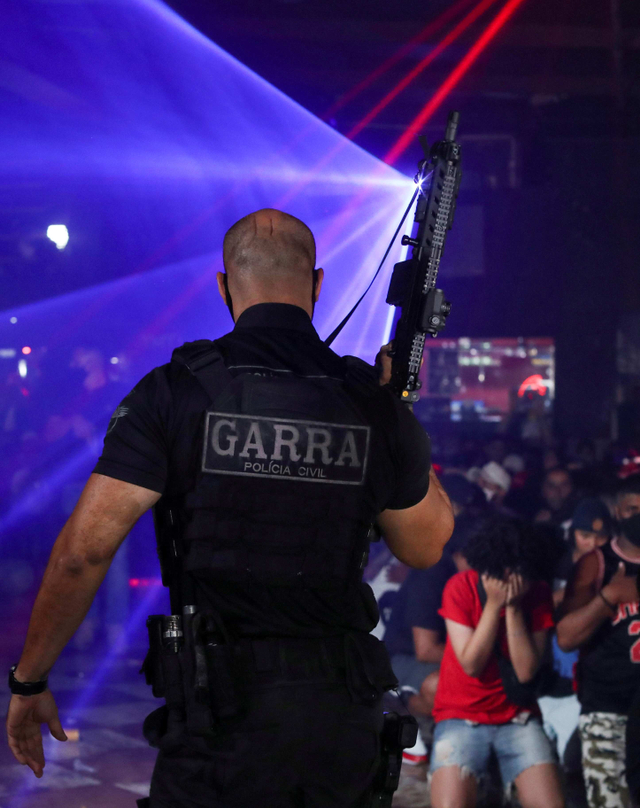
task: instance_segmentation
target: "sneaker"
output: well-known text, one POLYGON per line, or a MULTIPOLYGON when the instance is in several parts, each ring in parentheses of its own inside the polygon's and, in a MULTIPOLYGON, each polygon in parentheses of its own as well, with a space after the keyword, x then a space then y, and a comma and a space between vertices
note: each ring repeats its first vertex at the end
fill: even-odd
POLYGON ((427 763, 428 759, 428 751, 419 732, 415 746, 403 750, 402 761, 408 765, 413 766, 427 763))
POLYGON ((425 750, 425 754, 419 755, 414 754, 403 749, 402 760, 403 764, 411 766, 416 766, 428 763, 428 756, 425 750))

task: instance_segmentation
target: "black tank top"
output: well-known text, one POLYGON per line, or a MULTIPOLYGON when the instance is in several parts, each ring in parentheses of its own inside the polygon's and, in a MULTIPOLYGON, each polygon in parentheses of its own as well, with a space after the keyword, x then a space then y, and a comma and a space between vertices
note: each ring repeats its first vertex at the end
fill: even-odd
MULTIPOLYGON (((581 651, 578 666, 579 695, 583 713, 594 712, 609 712, 627 715, 635 693, 640 687, 640 601, 618 604, 617 613, 605 622, 581 651)), ((635 577, 640 569, 640 565, 628 561, 618 553, 615 541, 594 552, 599 554, 603 569, 602 586, 606 585, 615 573, 621 560, 625 563, 627 575, 635 577)))

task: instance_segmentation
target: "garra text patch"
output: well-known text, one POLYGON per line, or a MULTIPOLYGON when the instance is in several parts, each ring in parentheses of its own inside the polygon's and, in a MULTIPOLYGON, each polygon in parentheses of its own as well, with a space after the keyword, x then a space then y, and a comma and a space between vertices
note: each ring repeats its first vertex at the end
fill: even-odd
POLYGON ((210 473, 356 485, 361 485, 364 481, 369 448, 370 427, 362 425, 349 425, 213 412, 206 412, 202 470, 210 473))

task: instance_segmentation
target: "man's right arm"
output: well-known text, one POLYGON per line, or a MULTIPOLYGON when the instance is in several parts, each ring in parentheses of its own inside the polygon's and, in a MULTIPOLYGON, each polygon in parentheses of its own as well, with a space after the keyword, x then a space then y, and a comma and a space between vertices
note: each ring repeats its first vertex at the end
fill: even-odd
POLYGON ((453 532, 454 521, 451 503, 432 468, 429 475, 429 486, 426 496, 414 506, 402 509, 387 509, 378 515, 378 522, 390 551, 402 562, 414 568, 427 568, 436 563, 441 557, 443 548, 453 532))
POLYGON ((572 651, 587 642, 597 630, 607 619, 611 619, 619 603, 637 599, 637 592, 634 579, 625 575, 624 563, 621 562, 618 569, 608 584, 600 590, 598 589, 599 563, 597 553, 590 553, 577 563, 572 577, 567 586, 567 593, 563 602, 564 616, 557 625, 558 646, 564 651, 572 651))
MULTIPOLYGON (((139 517, 159 499, 160 493, 98 474, 92 474, 72 514, 55 542, 31 616, 26 642, 14 676, 20 682, 37 682, 45 679, 60 653, 84 618, 119 546, 139 517)), ((61 741, 67 740, 59 721, 57 709, 50 691, 31 696, 13 695, 8 709, 7 724, 9 746, 19 762, 30 767, 37 777, 41 777, 45 763, 42 746, 41 723, 47 723, 54 737, 61 741)))

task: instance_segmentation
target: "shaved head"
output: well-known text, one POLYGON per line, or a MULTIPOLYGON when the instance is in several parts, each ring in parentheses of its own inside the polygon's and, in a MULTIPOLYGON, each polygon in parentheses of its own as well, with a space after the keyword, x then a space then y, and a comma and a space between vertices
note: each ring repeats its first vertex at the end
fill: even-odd
POLYGON ((221 295, 232 311, 232 315, 236 320, 242 310, 259 303, 276 302, 288 303, 302 307, 311 316, 322 285, 323 269, 314 270, 316 257, 315 241, 312 232, 302 221, 284 212, 268 208, 249 214, 234 224, 226 233, 223 244, 223 259, 226 275, 218 272, 218 285, 221 295))
POLYGON ((315 241, 310 229, 296 217, 274 209, 264 209, 245 216, 233 225, 225 235, 223 246, 223 259, 226 271, 237 285, 272 289, 283 284, 309 283, 316 256, 315 241))

